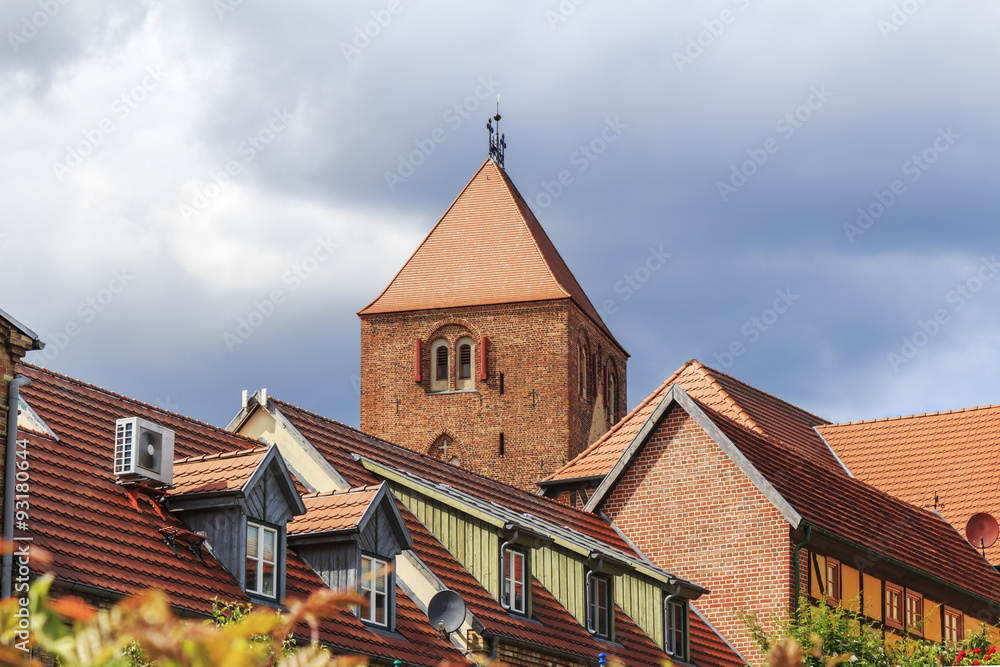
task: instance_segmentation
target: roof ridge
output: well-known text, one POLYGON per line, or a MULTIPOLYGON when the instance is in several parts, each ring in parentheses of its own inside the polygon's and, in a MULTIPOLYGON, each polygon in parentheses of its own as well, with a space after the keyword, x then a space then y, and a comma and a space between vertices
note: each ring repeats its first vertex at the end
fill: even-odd
POLYGON ((623 425, 636 415, 640 410, 652 402, 655 397, 660 397, 668 387, 694 360, 689 360, 670 376, 658 387, 624 417, 613 425, 605 434, 557 470, 541 481, 547 481, 552 479, 562 470, 578 462, 587 456, 612 435, 623 428, 623 425))
POLYGON ((723 401, 738 413, 753 432, 764 435, 764 431, 748 413, 732 397, 718 382, 709 371, 712 370, 705 366, 695 359, 692 364, 703 376, 707 378, 715 390, 721 394, 723 401))
POLYGON ((189 416, 167 410, 98 386, 25 361, 19 361, 16 366, 21 366, 29 369, 76 385, 82 388, 98 392, 119 400, 187 422, 191 424, 209 429, 223 435, 246 442, 260 448, 260 442, 189 416))
POLYGON ((925 413, 876 418, 867 420, 862 420, 843 422, 828 422, 815 428, 821 428, 851 426, 890 422, 933 417, 947 416, 996 409, 1000 409, 1000 404, 988 404, 980 406, 972 406, 967 408, 963 408, 925 413))
POLYGON ((300 496, 304 499, 312 499, 342 495, 346 495, 354 493, 360 493, 368 491, 376 491, 380 488, 381 484, 369 484, 356 487, 351 487, 341 490, 335 490, 323 492, 315 492, 307 494, 300 496))
POLYGON ((806 414, 819 420, 825 425, 831 424, 830 421, 804 409, 797 405, 759 388, 729 374, 698 362, 704 368, 714 374, 725 376, 726 378, 784 404, 794 409, 799 412, 806 414))
POLYGON ((259 446, 255 448, 243 450, 237 450, 226 452, 219 452, 212 454, 207 454, 179 459, 174 460, 174 466, 186 463, 200 462, 210 460, 232 458, 266 452, 270 447, 259 446))
MULTIPOLYGON (((425 460, 437 465, 445 466, 449 464, 364 432, 346 424, 273 397, 269 396, 269 400, 296 410, 310 416, 342 427, 374 442, 383 444, 396 450, 425 460)), ((449 466, 468 476, 481 479, 513 491, 532 501, 543 501, 560 510, 569 510, 584 516, 603 521, 598 515, 565 505, 545 496, 540 496, 503 482, 460 467, 449 466)))

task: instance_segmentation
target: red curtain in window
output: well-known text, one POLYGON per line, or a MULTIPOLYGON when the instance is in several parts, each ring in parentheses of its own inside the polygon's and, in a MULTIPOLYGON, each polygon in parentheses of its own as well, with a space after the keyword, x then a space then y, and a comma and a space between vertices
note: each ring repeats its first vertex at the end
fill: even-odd
POLYGON ((484 382, 487 378, 487 337, 482 336, 480 340, 479 379, 484 382))
POLYGON ((417 339, 415 343, 414 372, 414 382, 420 383, 422 379, 422 369, 421 340, 417 339))

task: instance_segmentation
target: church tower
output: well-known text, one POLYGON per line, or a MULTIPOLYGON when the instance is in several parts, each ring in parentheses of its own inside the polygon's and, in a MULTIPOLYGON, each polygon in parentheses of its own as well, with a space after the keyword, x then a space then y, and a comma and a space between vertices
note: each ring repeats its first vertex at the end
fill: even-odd
POLYGON ((605 433, 625 412, 627 354, 610 332, 498 161, 487 159, 384 291, 358 314, 361 320, 361 430, 413 450, 527 490, 605 433))

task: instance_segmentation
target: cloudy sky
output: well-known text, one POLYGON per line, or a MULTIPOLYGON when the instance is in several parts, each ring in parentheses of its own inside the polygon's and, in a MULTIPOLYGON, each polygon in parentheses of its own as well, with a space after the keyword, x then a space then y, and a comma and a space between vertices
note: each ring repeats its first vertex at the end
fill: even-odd
POLYGON ((49 347, 29 361, 221 426, 238 410, 240 390, 257 388, 350 424, 358 424, 359 324, 355 313, 379 293, 486 157, 486 122, 500 93, 508 172, 628 352, 630 408, 685 361, 693 357, 835 421, 1000 403, 1000 268, 996 214, 1000 208, 999 5, 975 0, 612 2, 574 0, 445 2, 398 0, 351 2, 225 0, 158 3, 37 0, 2 3, 0 57, 0 264, 5 270, 0 307, 40 334, 49 347))

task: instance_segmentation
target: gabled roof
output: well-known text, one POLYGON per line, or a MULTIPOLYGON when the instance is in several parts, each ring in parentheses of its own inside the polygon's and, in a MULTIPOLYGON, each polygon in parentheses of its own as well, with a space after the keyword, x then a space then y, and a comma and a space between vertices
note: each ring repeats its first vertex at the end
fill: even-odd
POLYGON ((687 362, 641 403, 624 419, 613 426, 611 430, 576 457, 539 484, 544 487, 584 478, 598 477, 607 474, 672 385, 676 383, 684 389, 687 394, 750 430, 774 439, 786 448, 820 465, 839 464, 835 456, 813 428, 829 422, 717 370, 705 366, 695 359, 687 362))
POLYGON ((302 497, 308 512, 289 523, 287 531, 290 541, 297 541, 341 533, 357 533, 363 531, 380 506, 384 509, 384 513, 397 542, 403 550, 411 548, 412 540, 388 484, 383 482, 342 491, 311 494, 302 497))
POLYGON ((571 299, 620 348, 570 270, 505 172, 488 158, 379 297, 360 311, 359 315, 393 312, 565 299, 571 299))
MULTIPOLYGON (((1000 458, 1000 404, 961 410, 819 426, 818 431, 856 477, 894 496, 919 507, 935 508, 962 534, 972 514, 984 511, 1000 518, 1000 481, 995 464, 1000 458)), ((994 564, 1000 559, 1000 543, 987 550, 987 555, 994 564)))
MULTIPOLYGON (((20 393, 57 436, 59 440, 32 432, 19 432, 19 440, 25 440, 32 471, 30 531, 34 543, 54 556, 49 570, 56 576, 56 589, 72 587, 77 595, 125 596, 153 587, 163 590, 182 613, 208 616, 212 610, 211 598, 247 603, 250 599, 206 548, 201 550, 202 564, 190 550, 179 546, 175 554, 165 542, 162 530, 181 530, 185 526, 169 512, 156 513, 145 499, 132 506, 122 487, 116 484, 112 473, 115 419, 135 415, 175 430, 175 453, 188 457, 215 456, 223 452, 239 452, 228 458, 252 460, 259 455, 259 443, 31 365, 21 364, 16 369, 33 380, 20 393)), ((428 623, 425 615, 401 589, 397 589, 396 633, 382 633, 371 630, 346 609, 320 624, 320 641, 343 651, 417 664, 436 665, 442 662, 469 663, 452 644, 442 640, 428 623)), ((289 597, 303 599, 326 584, 290 549, 286 556, 286 588, 289 597)))
POLYGON ((933 580, 941 581, 975 599, 1000 601, 1000 575, 939 515, 913 506, 845 474, 839 466, 823 466, 790 450, 775 438, 757 432, 689 396, 675 383, 657 403, 655 408, 587 504, 587 509, 597 509, 636 459, 660 422, 671 409, 682 409, 693 418, 786 518, 793 529, 806 523, 834 538, 933 580))

